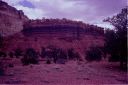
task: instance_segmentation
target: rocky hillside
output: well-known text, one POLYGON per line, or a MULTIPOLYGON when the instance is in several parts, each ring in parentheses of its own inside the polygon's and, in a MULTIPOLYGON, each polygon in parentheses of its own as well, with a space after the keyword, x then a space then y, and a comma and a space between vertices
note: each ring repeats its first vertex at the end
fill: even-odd
POLYGON ((73 48, 82 56, 84 55, 85 51, 89 49, 90 46, 103 46, 104 44, 104 30, 103 28, 88 24, 78 21, 74 21, 67 19, 47 19, 31 20, 27 18, 22 11, 18 10, 15 8, 8 5, 7 3, 0 1, 0 33, 5 36, 9 35, 8 37, 4 38, 4 44, 5 44, 2 50, 4 50, 7 52, 13 51, 18 48, 19 48, 24 51, 28 48, 33 48, 39 52, 41 51, 41 47, 46 47, 50 45, 52 45, 59 48, 68 49, 73 48), (12 34, 14 35, 11 35, 12 34))
POLYGON ((51 34, 62 33, 66 33, 67 36, 67 33, 72 34, 77 34, 81 33, 80 34, 84 33, 93 35, 95 36, 96 35, 102 35, 104 34, 104 30, 103 28, 88 24, 84 23, 81 21, 75 21, 64 18, 62 19, 45 19, 45 18, 43 19, 31 20, 26 17, 28 16, 25 16, 22 10, 17 10, 17 9, 13 7, 8 5, 6 2, 0 1, 0 35, 1 33, 4 37, 5 36, 17 33, 22 31, 24 35, 38 34, 42 33, 40 34, 46 33, 51 34))
POLYGON ((84 23, 81 21, 75 21, 68 19, 65 18, 61 19, 47 19, 43 18, 43 19, 30 20, 26 23, 24 24, 24 28, 22 32, 26 35, 28 36, 29 35, 41 34, 44 33, 42 34, 46 33, 53 34, 57 35, 55 34, 59 33, 63 34, 64 32, 64 35, 73 34, 80 34, 78 35, 83 34, 90 34, 95 36, 96 35, 102 36, 104 33, 104 29, 101 27, 97 27, 99 26, 92 25, 85 23, 84 23))
POLYGON ((22 30, 23 28, 24 21, 25 23, 28 19, 27 16, 25 16, 23 12, 21 10, 17 10, 16 8, 9 6, 6 2, 0 1, 0 32, 3 36, 7 36, 18 32, 22 30))

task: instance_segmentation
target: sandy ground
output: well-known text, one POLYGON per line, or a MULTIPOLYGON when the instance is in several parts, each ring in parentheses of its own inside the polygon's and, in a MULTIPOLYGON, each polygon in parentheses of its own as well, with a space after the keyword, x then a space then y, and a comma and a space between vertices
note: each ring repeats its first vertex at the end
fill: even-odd
POLYGON ((7 68, 6 75, 4 76, 0 76, 0 83, 3 84, 8 84, 12 85, 17 84, 30 85, 79 85, 94 84, 98 84, 96 85, 103 84, 119 84, 119 85, 123 84, 127 84, 128 82, 127 76, 127 72, 120 71, 120 70, 111 64, 109 62, 109 64, 105 62, 100 62, 84 63, 79 63, 74 61, 70 61, 65 64, 44 64, 44 61, 40 61, 40 64, 36 65, 34 65, 22 66, 19 60, 15 60, 14 63, 14 67, 12 68, 7 68))

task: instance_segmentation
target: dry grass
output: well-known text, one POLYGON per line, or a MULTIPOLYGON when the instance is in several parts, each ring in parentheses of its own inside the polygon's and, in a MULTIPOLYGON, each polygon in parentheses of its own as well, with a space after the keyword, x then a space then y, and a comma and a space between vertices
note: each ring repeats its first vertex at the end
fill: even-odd
MULTIPOLYGON (((77 85, 94 84, 124 84, 128 83, 127 77, 126 74, 128 73, 120 71, 119 69, 109 68, 108 69, 108 65, 110 67, 113 65, 106 62, 97 62, 87 63, 81 62, 81 64, 77 64, 79 63, 75 61, 70 61, 65 64, 44 64, 44 61, 40 61, 40 64, 38 65, 36 65, 22 66, 19 60, 18 59, 14 59, 13 64, 14 62, 14 67, 12 68, 8 68, 6 72, 6 76, 0 77, 0 83, 13 84, 24 84, 29 85, 27 84, 40 85, 77 85)), ((113 64, 116 65, 118 64, 113 64)))

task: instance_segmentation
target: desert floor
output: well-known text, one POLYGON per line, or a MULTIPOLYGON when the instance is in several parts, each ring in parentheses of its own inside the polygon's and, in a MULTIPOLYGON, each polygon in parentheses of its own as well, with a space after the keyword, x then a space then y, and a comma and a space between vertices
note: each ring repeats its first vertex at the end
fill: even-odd
POLYGON ((19 59, 15 59, 10 62, 13 62, 14 66, 15 67, 6 68, 6 75, 4 76, 0 76, 0 83, 3 84, 8 84, 12 85, 17 84, 30 85, 78 85, 95 84, 108 84, 106 85, 115 84, 119 84, 119 85, 123 84, 127 84, 128 82, 127 76, 127 72, 122 71, 118 69, 117 64, 116 65, 112 63, 103 62, 95 62, 87 63, 74 61, 70 61, 65 64, 45 64, 45 62, 44 61, 40 61, 40 64, 36 65, 34 65, 22 66, 22 65, 19 59))

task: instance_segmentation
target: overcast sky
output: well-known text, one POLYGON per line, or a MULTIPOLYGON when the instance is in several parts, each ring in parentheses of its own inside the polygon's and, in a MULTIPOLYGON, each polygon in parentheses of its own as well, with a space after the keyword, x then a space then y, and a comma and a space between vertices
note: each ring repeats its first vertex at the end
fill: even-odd
POLYGON ((112 27, 107 23, 102 22, 103 19, 116 14, 120 12, 122 8, 123 8, 127 5, 126 2, 128 0, 2 0, 8 2, 10 5, 15 7, 20 10, 23 10, 26 16, 27 15, 29 18, 34 19, 38 18, 41 19, 42 17, 51 18, 66 18, 70 19, 84 21, 82 22, 93 24, 104 27, 112 27))

